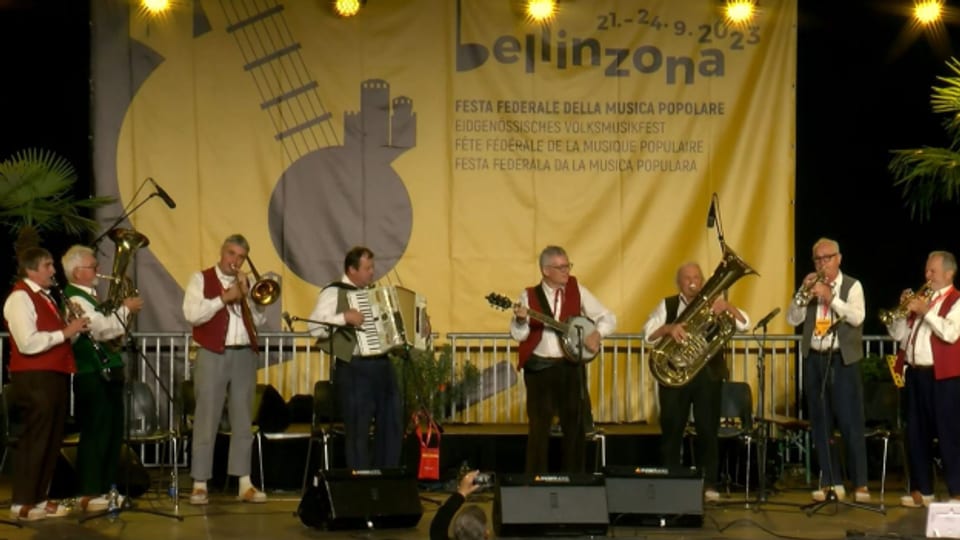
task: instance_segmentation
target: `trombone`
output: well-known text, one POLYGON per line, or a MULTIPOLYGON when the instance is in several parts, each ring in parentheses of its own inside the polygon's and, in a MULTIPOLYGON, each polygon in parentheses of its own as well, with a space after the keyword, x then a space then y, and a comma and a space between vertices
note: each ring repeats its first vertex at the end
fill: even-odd
POLYGON ((255 281, 250 288, 250 297, 253 302, 259 305, 264 306, 270 305, 276 302, 280 297, 281 287, 278 281, 268 278, 262 278, 258 272, 252 260, 249 257, 245 259, 249 266, 255 281))

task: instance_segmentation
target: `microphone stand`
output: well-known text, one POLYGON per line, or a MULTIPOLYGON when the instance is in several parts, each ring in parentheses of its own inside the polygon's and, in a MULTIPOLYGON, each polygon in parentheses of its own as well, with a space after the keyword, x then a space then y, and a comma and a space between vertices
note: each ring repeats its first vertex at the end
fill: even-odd
MULTIPOLYGON (((154 192, 137 204, 132 208, 128 210, 124 208, 120 216, 95 239, 92 243, 93 248, 97 249, 101 241, 124 220, 133 214, 137 210, 153 198, 159 196, 158 192, 154 192)), ((138 189, 134 197, 136 197, 146 183, 146 179, 138 189)))
MULTIPOLYGON (((825 500, 805 505, 801 507, 809 518, 827 505, 833 503, 835 511, 839 505, 873 511, 885 515, 885 507, 878 507, 868 504, 840 500, 835 492, 834 487, 838 479, 834 474, 833 463, 833 451, 830 447, 829 440, 832 433, 832 428, 827 436, 827 448, 828 452, 827 467, 830 483, 826 488, 821 487, 825 492, 825 500)), ((828 351, 819 394, 820 406, 826 411, 827 398, 826 393, 827 387, 832 375, 832 370, 834 359, 834 349, 838 342, 837 327, 844 322, 845 317, 840 317, 828 330, 831 336, 831 345, 828 351)), ((824 418, 828 425, 833 425, 832 413, 829 418, 824 418)), ((832 389, 832 382, 829 383, 832 389)))

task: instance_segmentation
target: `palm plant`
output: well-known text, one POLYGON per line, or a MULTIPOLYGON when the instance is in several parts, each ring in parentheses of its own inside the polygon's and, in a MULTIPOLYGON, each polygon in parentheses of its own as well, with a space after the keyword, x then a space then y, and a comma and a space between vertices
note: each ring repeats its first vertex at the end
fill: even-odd
POLYGON ((97 231, 98 225, 95 220, 84 216, 80 211, 95 209, 113 202, 113 197, 93 197, 76 200, 73 189, 77 179, 76 171, 67 160, 49 150, 30 148, 16 153, 5 161, 0 162, 0 223, 13 232, 26 228, 35 229, 39 232, 61 232, 74 236, 80 236, 84 233, 97 231))

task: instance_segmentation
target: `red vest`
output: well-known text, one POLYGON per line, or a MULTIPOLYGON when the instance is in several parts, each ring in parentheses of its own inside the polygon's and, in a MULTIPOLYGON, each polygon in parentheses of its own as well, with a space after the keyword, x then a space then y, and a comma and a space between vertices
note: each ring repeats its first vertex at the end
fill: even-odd
MULTIPOLYGON (((9 371, 13 373, 27 371, 52 371, 70 374, 75 372, 75 363, 71 343, 67 340, 46 351, 36 354, 22 354, 14 338, 10 336, 11 350, 9 371)), ((36 327, 38 331, 51 332, 64 329, 66 325, 59 315, 52 310, 47 300, 39 293, 33 291, 23 280, 18 280, 11 292, 19 290, 26 292, 34 304, 37 315, 36 327)), ((5 322, 9 332, 9 320, 5 322)))
MULTIPOLYGON (((225 343, 229 320, 229 315, 226 306, 216 313, 209 321, 193 327, 192 337, 202 347, 213 352, 222 354, 225 350, 225 343)), ((218 297, 225 292, 213 266, 202 271, 204 281, 203 292, 204 298, 210 299, 218 297)), ((258 350, 255 334, 245 320, 244 325, 247 329, 251 347, 254 351, 258 350)))
MULTIPOLYGON (((936 381, 960 376, 960 340, 952 344, 946 342, 931 332, 931 347, 934 360, 934 373, 936 381)), ((953 287, 940 304, 938 315, 944 317, 948 314, 952 306, 960 297, 960 291, 953 287)), ((894 370, 898 373, 903 373, 906 360, 906 350, 899 349, 894 370)), ((916 314, 911 313, 908 322, 916 320, 916 314)))
MULTIPOLYGON (((576 278, 571 275, 564 289, 560 316, 555 318, 562 322, 574 316, 580 315, 581 309, 581 300, 576 278)), ((543 323, 529 317, 529 323, 530 328, 528 338, 518 345, 518 370, 522 370, 534 350, 541 340, 545 328, 543 323)), ((553 317, 551 306, 541 306, 539 296, 541 290, 541 284, 527 288, 526 293, 530 310, 553 317)))

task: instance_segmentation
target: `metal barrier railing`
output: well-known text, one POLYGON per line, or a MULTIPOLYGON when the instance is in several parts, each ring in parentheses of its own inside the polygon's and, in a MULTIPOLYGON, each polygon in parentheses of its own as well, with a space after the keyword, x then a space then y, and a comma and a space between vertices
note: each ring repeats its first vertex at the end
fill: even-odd
MULTIPOLYGON (((445 337, 453 352, 451 382, 455 382, 468 362, 479 370, 478 391, 470 393, 462 407, 456 407, 445 421, 471 423, 525 423, 525 388, 515 369, 516 344, 506 333, 449 333, 445 337)), ((649 348, 640 334, 616 334, 604 340, 603 349, 595 360, 586 366, 595 421, 599 423, 657 423, 657 385, 648 368, 649 348)), ((145 333, 132 336, 140 358, 131 364, 130 373, 152 391, 157 421, 173 430, 178 419, 177 406, 178 389, 181 383, 192 378, 190 366, 196 350, 190 333, 145 333)), ((330 356, 315 344, 315 339, 305 333, 265 332, 260 334, 263 359, 257 382, 273 385, 286 399, 296 394, 312 394, 314 382, 329 378, 330 356)), ((798 368, 800 335, 769 335, 763 348, 764 367, 763 402, 755 399, 757 417, 779 415, 802 418, 799 398, 802 387, 802 374, 798 368)), ((731 380, 748 382, 759 398, 758 366, 761 346, 752 335, 737 335, 726 345, 731 380)), ((888 336, 867 336, 864 340, 865 354, 885 355, 894 353, 897 345, 888 336)), ((8 357, 6 333, 0 341, 0 356, 8 357)))

